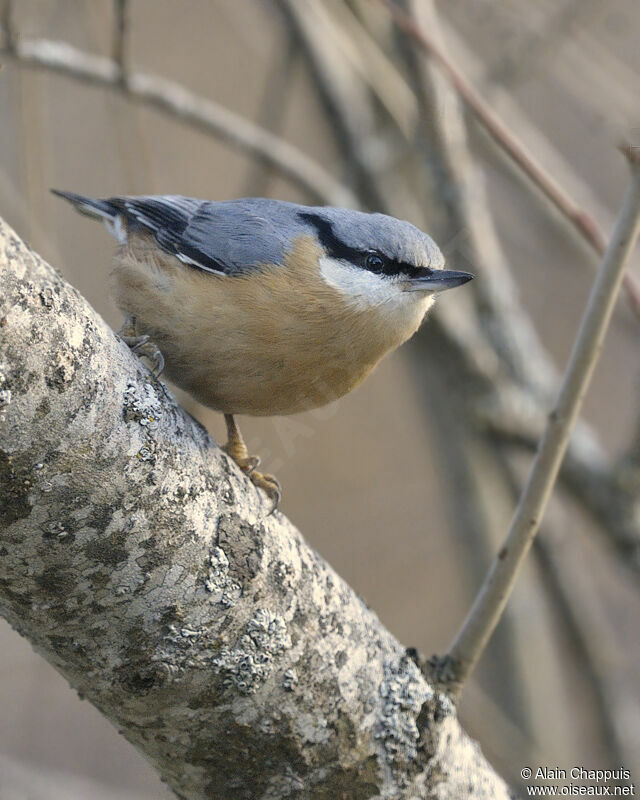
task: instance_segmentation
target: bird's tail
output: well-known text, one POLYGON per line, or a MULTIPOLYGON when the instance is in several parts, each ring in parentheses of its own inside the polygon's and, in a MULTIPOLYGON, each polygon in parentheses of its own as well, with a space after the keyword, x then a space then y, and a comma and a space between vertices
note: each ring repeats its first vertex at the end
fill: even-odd
POLYGON ((52 193, 63 198, 72 204, 79 213, 104 222, 110 234, 116 238, 120 244, 124 244, 128 238, 126 228, 123 224, 122 209, 114 200, 96 199, 61 190, 51 189, 52 193))
POLYGON ((92 218, 113 221, 120 212, 116 205, 108 200, 95 199, 69 192, 55 189, 51 189, 52 193, 63 198, 71 203, 77 211, 92 218))

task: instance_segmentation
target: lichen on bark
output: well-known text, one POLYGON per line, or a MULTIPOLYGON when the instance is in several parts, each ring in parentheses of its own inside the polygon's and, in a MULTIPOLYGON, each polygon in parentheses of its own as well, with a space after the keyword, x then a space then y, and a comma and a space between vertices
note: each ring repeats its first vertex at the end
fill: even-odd
POLYGON ((269 504, 76 292, 0 221, 0 613, 153 763, 178 796, 191 800, 295 798, 507 798, 508 791, 458 725, 453 708, 431 688, 400 645, 340 577, 307 545, 297 530, 279 513, 269 516, 269 504))

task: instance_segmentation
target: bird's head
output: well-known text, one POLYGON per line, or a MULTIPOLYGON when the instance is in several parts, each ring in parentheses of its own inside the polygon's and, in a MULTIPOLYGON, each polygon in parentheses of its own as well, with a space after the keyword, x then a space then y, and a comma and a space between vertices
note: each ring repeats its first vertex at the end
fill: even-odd
POLYGON ((339 208, 323 207, 301 210, 298 215, 322 248, 319 269, 325 281, 344 296, 346 301, 362 309, 374 307, 403 308, 418 306, 428 308, 435 294, 461 285, 472 279, 471 273, 444 269, 444 257, 433 239, 410 223, 379 213, 372 214, 339 208))

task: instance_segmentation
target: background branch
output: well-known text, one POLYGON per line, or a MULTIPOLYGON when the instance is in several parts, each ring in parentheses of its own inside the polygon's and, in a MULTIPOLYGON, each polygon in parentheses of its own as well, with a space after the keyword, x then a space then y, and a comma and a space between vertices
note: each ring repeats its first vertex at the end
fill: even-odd
MULTIPOLYGON (((458 69, 430 33, 417 25, 411 16, 402 11, 394 0, 382 0, 400 29, 436 61, 460 96, 482 126, 498 145, 529 178, 538 190, 546 197, 562 216, 568 220, 599 255, 604 254, 606 239, 596 220, 586 211, 578 206, 565 190, 542 166, 528 149, 517 138, 458 69)), ((640 287, 632 274, 626 273, 623 280, 631 304, 636 314, 640 316, 640 287)))
POLYGON ((113 0, 114 6, 114 23, 113 46, 112 59, 118 65, 120 72, 123 83, 126 79, 127 65, 126 61, 127 55, 127 47, 128 17, 129 9, 127 0, 113 0))
POLYGON ((635 245, 640 227, 640 148, 627 148, 632 176, 616 228, 591 293, 558 398, 541 441, 525 488, 521 496, 507 537, 469 613, 446 658, 446 681, 458 692, 479 658, 503 610, 540 523, 592 374, 596 364, 627 261, 635 245))
MULTIPOLYGON (((445 244, 446 258, 461 269, 471 269, 482 278, 475 282, 476 304, 465 307, 463 297, 455 304, 439 307, 428 334, 420 335, 421 343, 431 354, 442 373, 451 376, 450 391, 462 381, 467 388, 459 403, 470 424, 480 435, 508 431, 513 443, 535 447, 544 430, 547 408, 553 397, 559 377, 526 309, 522 306, 510 266, 496 232, 482 175, 469 152, 465 124, 456 99, 435 67, 427 59, 419 63, 411 51, 403 53, 422 111, 417 132, 416 162, 424 164, 431 176, 425 200, 431 212, 430 221, 445 244), (433 323, 437 323, 439 338, 435 340, 433 323), (447 114, 438 113, 439 108, 447 108, 447 114)), ((573 434, 560 479, 598 523, 598 530, 620 555, 621 563, 636 576, 640 565, 640 518, 637 512, 640 501, 607 457, 594 430, 581 419, 573 434)), ((414 3, 414 13, 448 60, 438 36, 438 19, 430 3, 414 3)), ((425 362, 421 355, 416 366, 425 362)))
POLYGON ((263 164, 277 170, 316 201, 341 206, 354 206, 355 201, 351 193, 310 158, 285 141, 212 101, 194 94, 178 84, 152 75, 139 72, 128 72, 124 81, 119 64, 113 60, 83 52, 63 42, 47 40, 21 40, 0 53, 29 67, 49 70, 79 81, 111 89, 138 103, 150 106, 247 152, 263 164))
MULTIPOLYGON (((283 125, 291 97, 291 92, 296 64, 300 55, 297 44, 292 36, 288 36, 283 48, 276 53, 273 58, 273 63, 270 67, 263 95, 257 117, 258 124, 264 129, 274 134, 279 135, 283 125)), ((246 190, 242 191, 242 196, 267 196, 270 181, 273 176, 273 168, 251 160, 245 180, 246 190)))
POLYGON ((367 208, 388 212, 388 199, 378 184, 367 148, 371 135, 373 117, 365 100, 362 84, 344 59, 338 57, 338 49, 335 40, 336 35, 329 16, 320 4, 302 0, 277 0, 293 36, 298 42, 308 62, 317 89, 341 151, 348 178, 347 183, 354 183, 359 197, 367 208))

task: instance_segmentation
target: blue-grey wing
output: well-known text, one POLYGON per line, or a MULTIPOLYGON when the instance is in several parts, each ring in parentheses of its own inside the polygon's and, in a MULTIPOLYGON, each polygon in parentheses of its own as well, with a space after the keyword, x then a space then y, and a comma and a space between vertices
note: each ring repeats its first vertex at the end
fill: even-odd
POLYGON ((285 223, 292 218, 286 208, 289 204, 256 198, 226 202, 212 202, 177 196, 160 196, 111 198, 107 201, 117 207, 124 215, 130 227, 140 226, 153 234, 159 246, 185 263, 204 271, 228 275, 239 274, 265 263, 280 263, 290 241, 290 227, 285 223))

